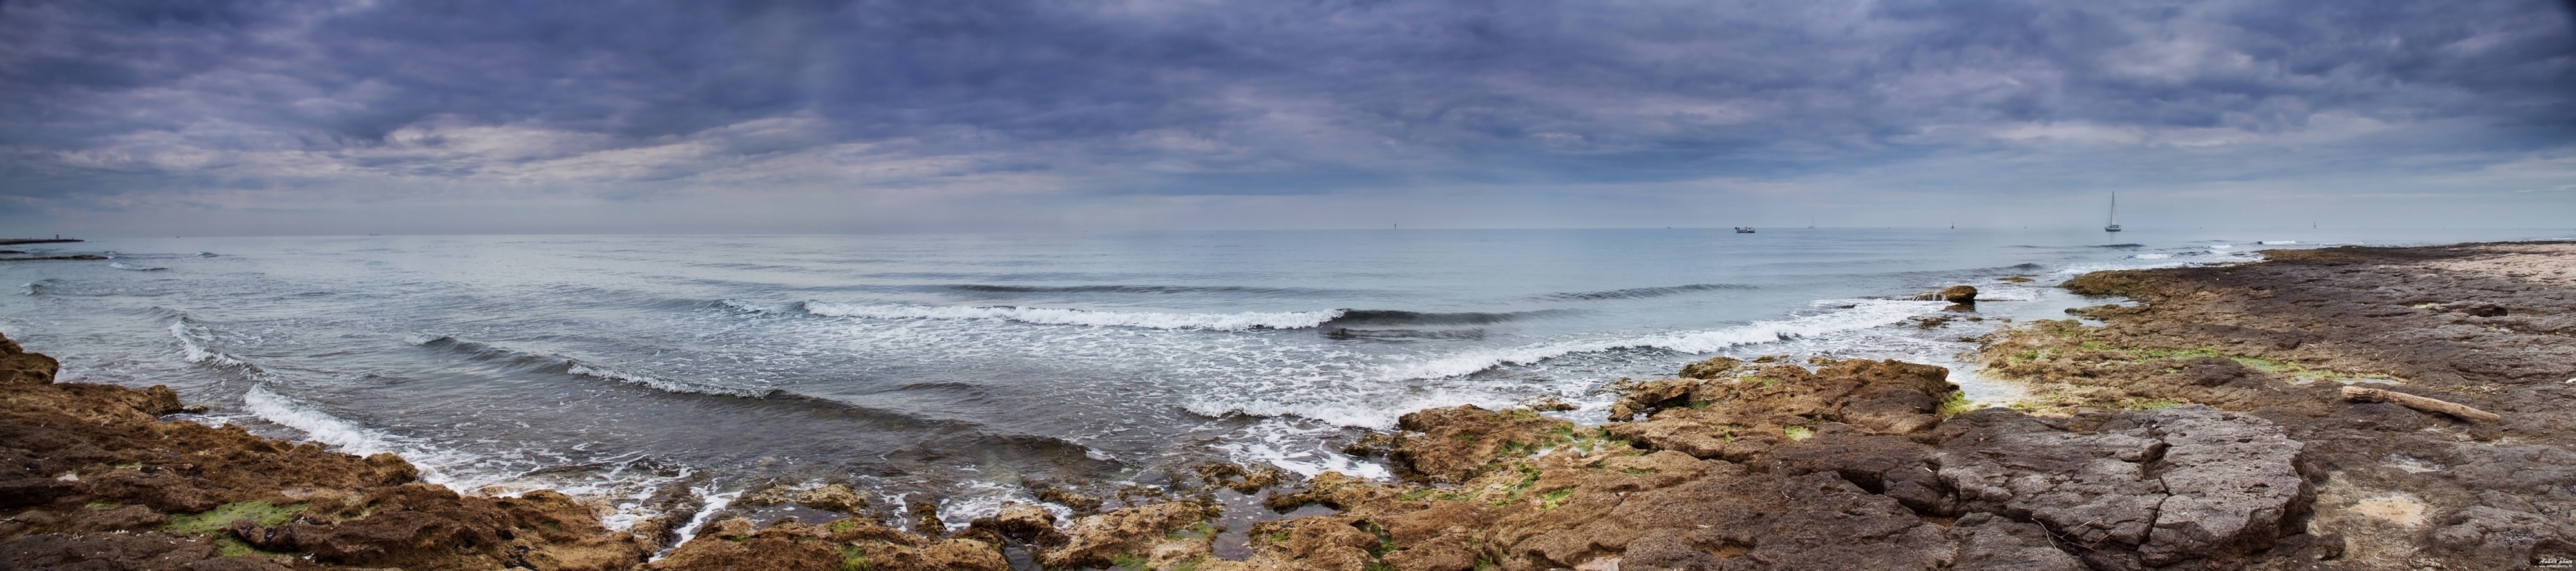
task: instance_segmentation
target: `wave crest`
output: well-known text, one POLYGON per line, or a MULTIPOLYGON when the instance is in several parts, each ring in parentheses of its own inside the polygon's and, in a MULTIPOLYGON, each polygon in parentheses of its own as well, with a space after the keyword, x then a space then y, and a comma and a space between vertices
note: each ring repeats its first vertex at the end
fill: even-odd
POLYGON ((1772 321, 1757 321, 1739 326, 1710 330, 1638 337, 1585 341, 1573 341, 1474 351, 1423 362, 1392 367, 1390 376, 1409 379, 1427 379, 1467 375, 1506 364, 1529 364, 1569 354, 1629 348, 1656 348, 1688 353, 1707 353, 1737 346, 1771 342, 1805 336, 1863 329, 1900 322, 1914 315, 1932 312, 1947 306, 1947 302, 1899 300, 1840 300, 1815 303, 1849 306, 1839 311, 1772 321))
POLYGON ((1126 312, 1000 306, 978 307, 849 304, 810 301, 802 304, 803 311, 817 316, 876 319, 944 319, 953 320, 994 319, 1044 325, 1060 325, 1237 331, 1248 330, 1312 328, 1342 316, 1344 310, 1279 312, 1204 313, 1126 312))
POLYGON ((1551 299, 1576 300, 1634 299, 1657 297, 1693 292, 1721 290, 1742 290, 1757 289, 1756 286, 1740 284, 1689 284, 1678 286, 1635 288, 1590 292, 1576 292, 1548 294, 1542 297, 1551 299))

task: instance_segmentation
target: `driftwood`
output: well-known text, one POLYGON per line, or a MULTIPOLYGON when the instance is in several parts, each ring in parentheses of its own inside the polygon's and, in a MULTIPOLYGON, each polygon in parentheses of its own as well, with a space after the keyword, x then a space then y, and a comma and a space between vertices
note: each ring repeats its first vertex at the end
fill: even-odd
POLYGON ((2485 422, 2501 421, 2501 416, 2466 405, 2425 397, 2379 389, 2346 386, 2341 388, 2341 395, 2348 400, 2367 402, 2380 402, 2396 404, 2420 411, 2440 413, 2464 419, 2485 422))

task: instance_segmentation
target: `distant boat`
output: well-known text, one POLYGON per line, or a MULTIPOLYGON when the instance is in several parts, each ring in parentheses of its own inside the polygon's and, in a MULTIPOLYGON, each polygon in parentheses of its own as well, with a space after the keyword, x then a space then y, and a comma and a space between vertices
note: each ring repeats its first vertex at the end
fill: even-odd
POLYGON ((2103 231, 2110 232, 2118 232, 2122 231, 2121 226, 2116 223, 2116 193, 2112 193, 2107 223, 2103 231))
POLYGON ((1755 229, 1752 227, 1735 227, 1734 230, 1737 233, 1756 233, 1755 229))

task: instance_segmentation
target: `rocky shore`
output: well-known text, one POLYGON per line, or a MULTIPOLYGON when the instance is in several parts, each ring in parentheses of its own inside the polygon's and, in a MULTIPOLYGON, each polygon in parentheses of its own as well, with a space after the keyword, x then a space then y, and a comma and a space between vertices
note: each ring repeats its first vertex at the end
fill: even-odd
POLYGON ((0 569, 1084 569, 1405 571, 1747 569, 2503 569, 2576 567, 2576 435, 2569 434, 2576 375, 2576 243, 2272 251, 2256 264, 2083 274, 2064 287, 2106 301, 2066 319, 2024 323, 1980 338, 1983 374, 2025 384, 2033 397, 2012 407, 1971 410, 1944 368, 1903 362, 1777 356, 1697 362, 1670 378, 1625 382, 1605 424, 1581 425, 1523 409, 1448 408, 1419 411, 1351 448, 1397 469, 1396 482, 1328 473, 1301 481, 1270 470, 1216 464, 1107 498, 1034 483, 1036 495, 1073 510, 1071 519, 1020 504, 952 533, 923 512, 870 515, 864 499, 843 486, 763 489, 740 504, 801 504, 818 522, 721 517, 655 561, 675 522, 655 519, 623 532, 603 527, 592 506, 550 491, 486 498, 418 482, 416 469, 390 454, 361 458, 160 416, 185 410, 171 391, 51 382, 54 361, 0 340, 0 458, 0 569), (2485 417, 2345 398, 2346 386, 2378 389, 2493 413, 2485 417))

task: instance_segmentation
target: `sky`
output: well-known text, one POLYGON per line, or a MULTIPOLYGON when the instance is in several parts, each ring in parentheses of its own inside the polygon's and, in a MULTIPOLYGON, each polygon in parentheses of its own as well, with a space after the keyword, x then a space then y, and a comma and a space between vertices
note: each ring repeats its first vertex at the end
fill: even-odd
POLYGON ((2077 227, 2103 224, 2113 193, 2128 227, 2576 227, 2576 13, 2570 0, 1960 1, 941 0, 909 1, 264 1, 0 0, 0 235, 219 235, 541 233, 824 233, 1308 228, 1862 226, 2077 227))

